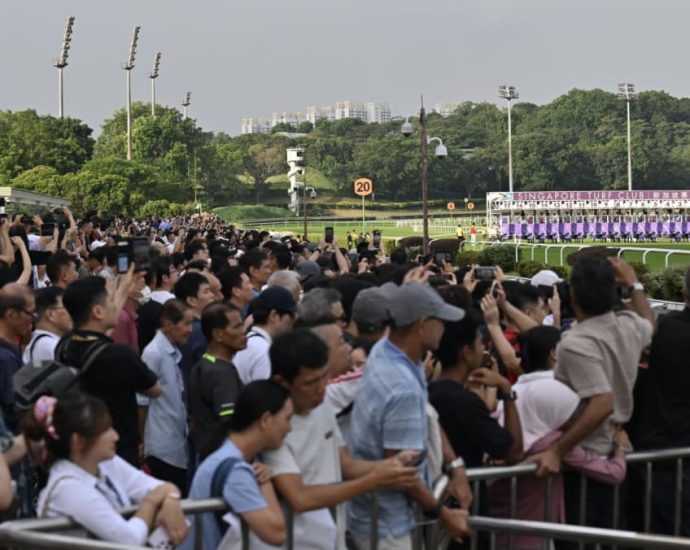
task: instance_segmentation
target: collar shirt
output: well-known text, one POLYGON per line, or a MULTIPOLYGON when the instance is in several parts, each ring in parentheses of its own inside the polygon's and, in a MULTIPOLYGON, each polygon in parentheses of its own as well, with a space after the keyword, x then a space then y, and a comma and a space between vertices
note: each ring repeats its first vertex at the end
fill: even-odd
POLYGON ((11 431, 16 432, 18 425, 18 420, 14 408, 13 375, 22 367, 22 362, 20 348, 16 345, 0 338, 0 405, 6 422, 11 431))
POLYGON ((145 455, 155 457, 177 468, 186 469, 188 464, 186 439, 187 435, 187 413, 183 398, 183 382, 179 364, 182 356, 178 347, 172 344, 162 332, 158 331, 153 339, 145 349, 142 355, 142 359, 149 369, 157 376, 163 390, 159 397, 148 400, 149 408, 145 426, 144 439, 145 455))
POLYGON ((631 311, 622 311, 602 314, 578 323, 564 335, 558 347, 558 362, 555 370, 556 378, 571 387, 583 401, 595 395, 612 393, 614 408, 613 413, 580 443, 582 447, 601 456, 608 456, 611 450, 616 426, 627 422, 631 417, 633 406, 632 392, 642 351, 651 343, 653 328, 650 322, 631 311))
POLYGON ((142 546, 148 538, 148 527, 141 518, 135 517, 126 520, 120 515, 120 510, 138 503, 152 490, 163 483, 130 465, 118 456, 112 459, 100 463, 98 476, 93 476, 71 461, 59 460, 51 467, 48 482, 39 496, 37 508, 39 516, 44 518, 67 517, 72 519, 100 540, 116 542, 127 545, 142 546))
POLYGON ((163 304, 169 300, 175 298, 175 296, 172 292, 164 290, 156 290, 151 292, 150 299, 158 303, 163 304))
POLYGON ((233 361, 242 382, 246 385, 255 380, 269 379, 271 375, 271 365, 269 355, 269 349, 272 342, 272 338, 265 330, 258 326, 253 326, 247 334, 247 345, 245 349, 240 351, 233 356, 233 361))
POLYGON ((25 348, 22 357, 23 364, 33 363, 37 363, 54 360, 54 352, 60 337, 46 330, 38 329, 33 332, 29 342, 25 348))
MULTIPOLYGON (((353 409, 348 446, 351 455, 356 459, 369 460, 380 460, 384 458, 384 451, 388 449, 407 449, 420 451, 427 448, 427 429, 426 416, 427 388, 421 362, 416 363, 388 339, 384 338, 373 347, 366 364, 360 390, 353 409)), ((404 493, 388 491, 379 491, 379 519, 378 532, 380 537, 391 535, 398 538, 412 531, 414 527, 414 517, 412 504, 404 493)), ((369 534, 372 495, 363 495, 352 500, 348 508, 348 524, 355 533, 369 534)), ((426 460, 419 469, 428 485, 426 460)))
POLYGON ((138 319, 138 314, 131 306, 125 305, 120 312, 117 323, 111 335, 111 339, 116 343, 128 346, 139 354, 138 333, 137 325, 138 319))

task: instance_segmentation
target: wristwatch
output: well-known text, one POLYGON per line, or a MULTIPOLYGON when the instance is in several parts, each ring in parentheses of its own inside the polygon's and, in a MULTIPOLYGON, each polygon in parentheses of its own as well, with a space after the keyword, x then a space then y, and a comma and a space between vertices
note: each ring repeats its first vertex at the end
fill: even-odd
POLYGON ((512 390, 508 392, 503 393, 505 392, 498 391, 497 396, 498 399, 504 401, 513 401, 513 402, 517 400, 517 394, 512 390))
POLYGON ((645 290, 644 286, 641 282, 637 281, 636 282, 632 284, 629 288, 631 292, 636 290, 644 292, 645 290))
POLYGON ((445 474, 450 475, 453 470, 460 468, 465 467, 465 463, 462 457, 458 457, 451 462, 445 465, 444 465, 443 469, 445 474))

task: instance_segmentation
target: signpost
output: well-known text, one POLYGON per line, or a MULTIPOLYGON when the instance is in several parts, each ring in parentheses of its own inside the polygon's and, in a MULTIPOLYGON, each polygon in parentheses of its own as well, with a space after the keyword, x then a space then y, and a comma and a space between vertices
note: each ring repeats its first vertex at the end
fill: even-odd
POLYGON ((371 195, 373 192, 373 183, 370 179, 366 178, 358 178, 354 183, 354 187, 353 189, 355 194, 362 197, 362 233, 366 232, 365 231, 365 197, 371 195))

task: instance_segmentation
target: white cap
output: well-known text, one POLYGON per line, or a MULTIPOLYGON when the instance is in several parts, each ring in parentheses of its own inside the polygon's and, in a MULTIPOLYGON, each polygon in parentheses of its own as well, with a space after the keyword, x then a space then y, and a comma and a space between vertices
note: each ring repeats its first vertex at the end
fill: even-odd
POLYGON ((531 285, 536 287, 543 286, 551 286, 555 284, 563 281, 554 271, 550 270, 541 270, 533 276, 530 282, 531 285))

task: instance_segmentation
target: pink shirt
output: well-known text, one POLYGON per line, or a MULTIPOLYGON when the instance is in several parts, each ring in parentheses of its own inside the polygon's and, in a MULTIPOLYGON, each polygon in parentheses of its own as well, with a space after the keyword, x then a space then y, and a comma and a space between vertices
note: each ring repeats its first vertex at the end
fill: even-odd
POLYGON ((137 312, 128 305, 125 305, 119 315, 117 323, 113 330, 111 337, 115 343, 126 345, 139 354, 138 333, 137 324, 138 316, 137 312))

